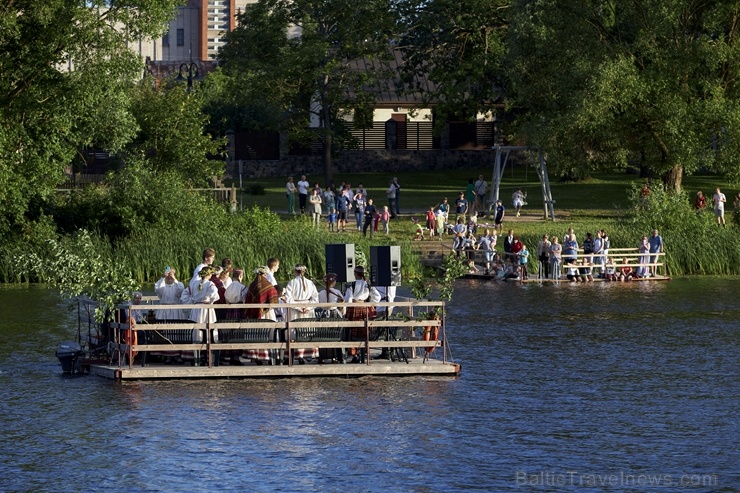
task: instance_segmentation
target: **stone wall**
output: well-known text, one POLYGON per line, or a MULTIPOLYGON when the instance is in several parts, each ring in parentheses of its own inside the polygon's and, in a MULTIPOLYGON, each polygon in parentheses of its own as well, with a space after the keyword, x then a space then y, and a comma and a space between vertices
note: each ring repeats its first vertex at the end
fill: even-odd
MULTIPOLYGON (((363 151, 344 151, 334 159, 334 173, 338 175, 345 173, 388 173, 431 170, 477 168, 491 168, 495 158, 495 150, 441 150, 411 151, 365 150, 363 151)), ((288 156, 278 161, 243 161, 243 176, 250 178, 309 175, 314 176, 323 176, 324 172, 321 156, 288 156)), ((227 169, 227 173, 234 177, 238 176, 238 166, 233 162, 227 169)))

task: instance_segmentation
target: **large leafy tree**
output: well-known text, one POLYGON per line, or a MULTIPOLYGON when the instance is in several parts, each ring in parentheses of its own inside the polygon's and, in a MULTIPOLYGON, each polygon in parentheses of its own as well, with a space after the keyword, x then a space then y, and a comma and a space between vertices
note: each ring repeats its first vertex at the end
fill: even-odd
POLYGON ((551 161, 563 173, 582 175, 596 168, 638 164, 661 177, 669 190, 680 190, 683 175, 703 167, 726 172, 736 179, 740 173, 736 159, 740 151, 740 88, 738 82, 740 55, 740 3, 727 1, 641 0, 626 2, 614 0, 520 0, 514 10, 510 62, 518 105, 526 109, 522 116, 520 131, 532 142, 544 145, 550 153, 551 161))
POLYGON ((507 17, 512 0, 470 0, 463 2, 456 0, 399 0, 398 6, 403 25, 398 41, 403 63, 401 72, 408 90, 419 93, 427 105, 434 104, 436 115, 442 119, 456 119, 473 120, 477 114, 489 112, 493 103, 499 101, 506 84, 502 63, 506 50, 505 42, 508 29, 507 17))
POLYGON ((30 201, 47 196, 63 178, 64 168, 71 163, 79 149, 95 144, 113 151, 120 149, 135 134, 136 126, 129 110, 129 91, 131 83, 141 74, 142 64, 136 55, 127 49, 126 40, 160 35, 166 28, 166 22, 174 16, 178 0, 126 0, 109 4, 68 0, 15 0, 0 7, 0 205, 0 227, 5 228, 15 222, 21 221, 30 201))
POLYGON ((222 175, 224 163, 222 159, 216 159, 225 146, 225 139, 213 139, 203 131, 208 123, 208 117, 202 110, 201 94, 187 92, 183 86, 156 87, 147 79, 133 89, 132 109, 139 131, 135 139, 125 147, 127 154, 146 158, 145 165, 155 172, 173 172, 192 185, 204 185, 209 178, 222 175))
POLYGON ((312 118, 317 120, 323 142, 325 175, 327 182, 333 178, 332 157, 335 137, 341 133, 341 118, 353 109, 366 108, 373 99, 378 82, 387 77, 379 61, 390 55, 389 40, 394 28, 394 18, 389 0, 367 0, 360 2, 352 0, 262 0, 246 8, 239 18, 240 27, 228 34, 226 47, 218 54, 225 74, 240 80, 253 99, 269 105, 280 115, 283 126, 295 135, 305 130, 312 118))

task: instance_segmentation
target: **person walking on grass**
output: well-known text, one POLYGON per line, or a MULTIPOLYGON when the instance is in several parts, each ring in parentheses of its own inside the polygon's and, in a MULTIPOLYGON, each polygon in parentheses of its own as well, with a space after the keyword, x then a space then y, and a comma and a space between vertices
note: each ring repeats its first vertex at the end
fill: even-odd
POLYGON ((715 193, 713 197, 714 210, 716 218, 717 224, 720 225, 725 226, 724 207, 725 202, 726 204, 726 196, 721 192, 718 186, 715 193))

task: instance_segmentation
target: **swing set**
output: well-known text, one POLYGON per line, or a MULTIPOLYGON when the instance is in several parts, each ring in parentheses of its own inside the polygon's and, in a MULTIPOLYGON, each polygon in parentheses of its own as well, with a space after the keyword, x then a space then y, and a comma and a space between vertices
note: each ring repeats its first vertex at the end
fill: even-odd
MULTIPOLYGON (((555 222, 554 205, 555 201, 553 200, 543 152, 540 147, 520 146, 494 146, 492 147, 496 152, 493 170, 492 181, 488 203, 488 214, 495 213, 495 206, 500 197, 500 187, 503 177, 505 169, 512 151, 529 151, 530 154, 536 151, 538 159, 531 164, 537 172, 541 186, 542 195, 544 207, 544 220, 550 219, 555 222)), ((526 190, 523 193, 526 206, 526 190)), ((527 174, 525 174, 525 183, 527 178, 527 174)))

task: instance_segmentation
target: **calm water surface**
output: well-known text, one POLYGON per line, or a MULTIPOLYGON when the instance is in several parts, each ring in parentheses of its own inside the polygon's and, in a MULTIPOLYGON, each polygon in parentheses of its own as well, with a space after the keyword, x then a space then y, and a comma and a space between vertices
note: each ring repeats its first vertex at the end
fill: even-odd
POLYGON ((740 428, 737 417, 740 406, 740 279, 708 278, 655 283, 528 286, 460 281, 446 317, 453 355, 464 366, 460 378, 437 377, 116 383, 96 377, 62 377, 54 352, 59 342, 74 337, 74 317, 54 292, 38 287, 0 287, 0 471, 0 492, 115 491, 149 492, 166 491, 464 492, 473 491, 740 491, 740 428))

